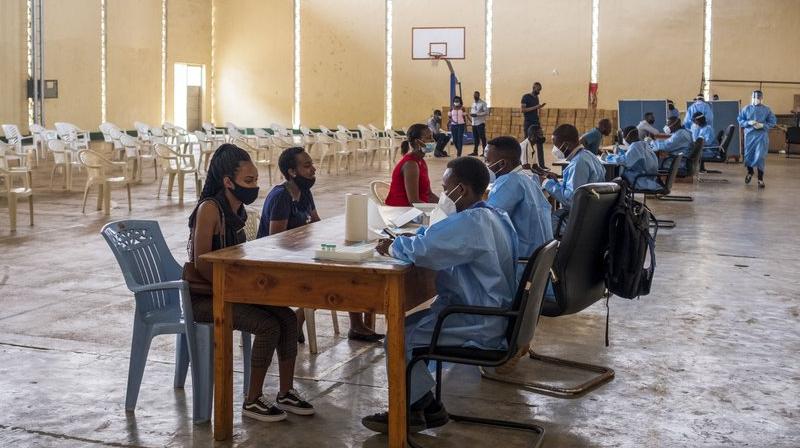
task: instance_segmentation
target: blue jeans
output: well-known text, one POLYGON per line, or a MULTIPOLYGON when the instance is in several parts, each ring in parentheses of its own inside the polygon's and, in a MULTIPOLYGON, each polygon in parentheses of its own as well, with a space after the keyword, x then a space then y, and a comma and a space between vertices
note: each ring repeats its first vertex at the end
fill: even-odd
POLYGON ((458 157, 462 156, 463 137, 465 130, 465 124, 451 124, 450 127, 453 142, 456 148, 456 152, 458 157))

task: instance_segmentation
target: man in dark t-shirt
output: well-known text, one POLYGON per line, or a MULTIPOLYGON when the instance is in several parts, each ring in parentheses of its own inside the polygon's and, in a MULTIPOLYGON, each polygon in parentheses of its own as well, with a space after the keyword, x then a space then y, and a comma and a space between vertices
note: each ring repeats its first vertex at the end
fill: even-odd
POLYGON ((541 127, 538 111, 546 105, 546 103, 540 103, 539 99, 539 95, 542 89, 542 85, 538 82, 534 82, 531 93, 526 93, 521 100, 521 111, 524 116, 524 125, 523 129, 527 131, 533 125, 537 130, 536 146, 537 150, 537 159, 540 167, 545 167, 544 163, 543 144, 545 140, 541 127))

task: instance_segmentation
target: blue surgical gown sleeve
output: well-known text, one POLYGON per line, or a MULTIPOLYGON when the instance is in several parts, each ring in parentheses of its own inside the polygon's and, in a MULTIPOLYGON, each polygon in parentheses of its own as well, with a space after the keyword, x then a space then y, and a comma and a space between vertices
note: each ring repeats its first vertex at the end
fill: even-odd
POLYGON ((589 182, 591 175, 591 168, 584 163, 580 163, 576 160, 565 168, 561 182, 550 179, 545 183, 544 188, 561 203, 565 205, 570 205, 573 194, 575 189, 575 185, 581 186, 589 182))
POLYGON ((749 128, 753 126, 748 123, 751 119, 749 115, 750 106, 747 106, 742 109, 737 117, 737 120, 741 128, 749 128))
POLYGON ((763 123, 766 129, 770 129, 775 127, 777 124, 777 119, 775 115, 771 110, 772 109, 768 109, 768 113, 766 117, 765 122, 763 123))

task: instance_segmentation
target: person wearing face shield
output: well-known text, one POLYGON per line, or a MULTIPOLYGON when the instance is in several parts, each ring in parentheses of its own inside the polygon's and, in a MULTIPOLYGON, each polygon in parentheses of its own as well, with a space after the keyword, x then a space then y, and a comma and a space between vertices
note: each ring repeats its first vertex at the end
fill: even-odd
POLYGON ((752 92, 751 104, 741 110, 737 118, 738 123, 745 131, 745 148, 744 161, 747 172, 744 183, 749 184, 756 168, 758 173, 758 188, 765 188, 763 177, 765 168, 765 159, 769 148, 768 130, 774 127, 777 123, 776 117, 769 107, 763 104, 763 94, 759 89, 752 92))
POLYGON ((675 117, 678 118, 680 117, 680 113, 679 109, 676 108, 674 103, 673 101, 668 99, 667 102, 667 118, 675 117))
POLYGON ((714 114, 710 104, 705 101, 703 94, 698 94, 695 99, 694 103, 688 107, 683 123, 683 127, 690 131, 693 125, 693 117, 695 113, 700 112, 704 115, 709 126, 713 127, 714 114))
MULTIPOLYGON (((315 183, 316 169, 309 154, 302 147, 292 147, 284 150, 279 156, 278 165, 280 171, 286 180, 283 184, 275 185, 268 195, 262 208, 261 218, 257 234, 259 238, 304 226, 314 222, 320 221, 311 190, 315 183)), ((378 334, 366 326, 364 322, 371 320, 360 313, 349 313, 350 321, 350 328, 348 332, 348 339, 369 342, 375 342, 383 338, 383 334, 378 334)), ((297 340, 300 344, 305 342, 303 327, 305 320, 304 308, 299 308, 295 311, 297 323, 297 340)))
MULTIPOLYGON (((410 359, 413 348, 429 346, 438 315, 443 309, 451 305, 480 306, 496 308, 507 308, 511 306, 518 285, 516 271, 517 259, 519 255, 516 232, 509 216, 503 211, 488 205, 481 199, 489 183, 488 171, 482 160, 463 156, 449 162, 442 181, 448 216, 444 220, 420 229, 412 236, 400 236, 393 240, 380 240, 376 249, 379 253, 425 268, 437 271, 436 286, 437 296, 430 308, 407 317, 405 330, 406 360, 410 359)), ((507 349, 505 337, 507 321, 501 318, 460 314, 450 316, 444 323, 439 339, 440 345, 496 349, 507 349)), ((440 403, 436 403, 431 390, 436 383, 424 363, 419 363, 412 370, 408 386, 410 393, 408 429, 415 432, 444 425, 448 420, 446 411, 440 403)), ((384 412, 362 418, 362 424, 373 431, 386 433, 388 429, 388 413, 384 412)))
POLYGON ((703 159, 710 158, 714 158, 718 152, 719 143, 713 129, 708 125, 704 115, 700 112, 696 112, 693 117, 693 124, 691 131, 693 141, 701 137, 704 141, 704 147, 700 165, 700 172, 706 172, 705 165, 703 159))
MULTIPOLYGON (((237 304, 232 307, 233 328, 253 334, 255 338, 252 349, 250 381, 242 407, 242 415, 259 421, 274 422, 286 419, 286 411, 301 415, 314 415, 314 407, 304 399, 293 387, 293 377, 297 352, 297 326, 294 312, 289 307, 237 304), (262 393, 267 371, 276 351, 279 365, 279 387, 276 401, 269 400, 262 393)), ((243 243, 246 239, 244 228, 247 216, 244 206, 253 203, 258 195, 258 171, 247 152, 232 144, 223 144, 216 151, 210 161, 206 180, 196 206, 189 219, 190 233, 188 247, 189 263, 185 264, 183 277, 191 284, 200 283, 201 277, 213 288, 212 264, 202 259, 202 254, 243 243)), ((195 322, 213 323, 213 301, 211 293, 191 290, 191 306, 195 322)))
POLYGON ((601 119, 596 127, 592 129, 580 137, 580 144, 592 154, 597 155, 600 153, 600 147, 604 136, 609 136, 612 130, 612 125, 610 119, 601 119))
POLYGON ((643 175, 650 176, 654 176, 658 174, 659 166, 659 161, 657 156, 647 143, 639 139, 639 133, 637 128, 633 126, 629 126, 623 131, 624 141, 627 147, 626 151, 616 154, 610 154, 606 157, 606 161, 610 163, 615 163, 622 167, 622 171, 621 175, 634 189, 651 190, 659 190, 661 186, 655 177, 638 177, 643 175))
POLYGON ((580 145, 578 131, 572 124, 563 124, 555 129, 552 138, 554 147, 553 152, 562 152, 568 162, 563 171, 562 181, 558 181, 556 174, 549 172, 541 174, 547 178, 542 187, 554 198, 562 204, 562 208, 553 213, 553 229, 557 234, 558 224, 563 224, 564 218, 569 212, 574 191, 581 186, 585 184, 604 181, 606 170, 598 158, 580 145))
POLYGON ((463 140, 464 133, 466 129, 466 125, 470 124, 471 120, 469 116, 465 111, 462 99, 458 96, 453 96, 452 107, 448 114, 448 122, 452 137, 453 144, 456 148, 456 152, 458 157, 462 156, 463 140))
MULTIPOLYGON (((487 168, 490 172, 490 178, 495 177, 490 189, 487 203, 491 206, 505 211, 509 216, 517 233, 520 256, 528 257, 541 245, 553 239, 551 211, 551 206, 544 195, 538 177, 534 178, 523 170, 520 160, 521 148, 516 139, 509 136, 495 137, 488 142, 486 157, 487 168)), ((525 265, 519 264, 517 268, 518 281, 525 265)))
POLYGON ((424 159, 425 155, 434 151, 435 144, 432 140, 432 133, 427 125, 419 123, 409 127, 406 133, 406 138, 401 145, 401 152, 403 156, 397 163, 392 172, 390 189, 385 201, 385 205, 410 207, 413 203, 435 203, 439 199, 431 190, 428 168, 424 159))

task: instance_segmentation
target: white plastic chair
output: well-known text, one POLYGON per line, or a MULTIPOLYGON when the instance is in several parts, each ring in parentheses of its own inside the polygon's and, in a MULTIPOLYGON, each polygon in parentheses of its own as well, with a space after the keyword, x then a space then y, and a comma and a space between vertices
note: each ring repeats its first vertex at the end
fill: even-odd
POLYGON ((211 158, 221 144, 219 140, 211 138, 207 133, 198 130, 193 133, 198 140, 197 145, 199 146, 200 156, 200 164, 206 172, 207 171, 211 158))
POLYGON ((272 123, 270 124, 270 128, 274 133, 275 135, 284 136, 291 136, 292 134, 289 130, 280 124, 276 123, 272 123))
POLYGON ((56 122, 55 127, 58 135, 66 144, 69 148, 76 152, 85 149, 89 149, 90 139, 88 132, 80 129, 73 124, 65 122, 56 122))
POLYGON ((38 166, 38 156, 33 135, 23 137, 16 124, 3 124, 2 129, 6 139, 7 143, 13 147, 15 154, 8 156, 7 161, 17 160, 20 165, 30 167, 34 160, 38 166), (31 144, 27 145, 23 143, 26 140, 30 140, 31 144))
MULTIPOLYGON (((351 160, 354 156, 350 145, 351 139, 347 133, 340 131, 336 131, 334 140, 337 146, 333 154, 335 161, 337 176, 339 173, 343 158, 345 160, 347 173, 350 174, 351 170, 351 160)), ((330 161, 329 163, 328 172, 330 172, 330 161)))
POLYGON ((132 182, 128 175, 128 166, 127 162, 117 162, 107 159, 97 152, 92 150, 81 150, 78 154, 80 161, 87 169, 87 179, 84 192, 82 211, 84 213, 89 191, 92 186, 98 185, 98 191, 97 210, 102 209, 105 216, 110 215, 111 205, 111 185, 124 185, 127 191, 129 211, 132 211, 130 183, 132 182), (122 170, 122 175, 116 175, 113 171, 118 168, 122 170))
POLYGON ((118 138, 116 139, 112 136, 113 131, 121 132, 120 128, 116 125, 108 122, 104 122, 99 125, 99 129, 103 136, 104 142, 108 145, 110 145, 115 159, 122 160, 125 152, 124 149, 120 143, 118 138))
POLYGON ((17 217, 17 206, 19 199, 23 199, 27 198, 29 203, 30 225, 34 225, 33 191, 31 185, 31 173, 29 169, 22 167, 13 168, 8 166, 6 155, 12 152, 12 146, 4 143, 0 142, 0 177, 3 181, 4 186, 0 190, 0 195, 6 198, 8 210, 9 210, 10 229, 11 233, 16 231, 17 217), (22 186, 18 187, 13 186, 16 178, 22 179, 22 186))
POLYGON ((118 130, 113 131, 116 138, 120 143, 123 149, 126 162, 133 161, 132 176, 133 180, 141 182, 143 179, 143 170, 144 162, 149 161, 153 161, 154 175, 154 180, 158 178, 158 165, 157 156, 152 146, 144 144, 133 137, 118 130))
POLYGON ((272 174, 273 168, 272 155, 273 153, 272 148, 261 148, 252 146, 249 141, 242 136, 232 138, 232 143, 240 147, 249 153, 254 164, 258 167, 265 167, 267 171, 269 181, 269 185, 272 185, 272 174))
POLYGON ((226 130, 222 129, 217 129, 213 122, 203 122, 202 127, 203 130, 209 138, 213 140, 218 142, 218 145, 220 145, 227 142, 228 138, 226 130))
POLYGON ((373 168, 375 159, 379 149, 379 138, 372 130, 363 125, 359 124, 357 127, 361 135, 361 140, 362 144, 360 148, 357 149, 357 154, 362 154, 364 157, 364 166, 366 169, 367 163, 367 158, 369 155, 369 166, 373 168))
POLYGON ((54 165, 51 174, 51 180, 50 189, 53 189, 54 176, 59 169, 64 173, 64 188, 68 191, 72 191, 72 176, 73 168, 80 168, 81 165, 76 153, 67 147, 65 143, 61 140, 55 139, 51 139, 47 141, 48 150, 53 154, 54 165))
POLYGON ((46 130, 43 126, 36 124, 31 124, 29 127, 31 134, 33 138, 33 143, 36 150, 37 158, 40 159, 46 159, 47 152, 46 149, 46 143, 45 134, 46 130))
POLYGON ((385 205, 385 201, 388 194, 390 190, 390 184, 384 181, 377 180, 370 183, 370 196, 377 204, 381 205, 385 205))
POLYGON ((140 141, 148 143, 150 142, 150 126, 145 123, 136 121, 134 124, 134 128, 137 133, 137 137, 140 141))
POLYGON ((168 177, 167 197, 171 197, 176 176, 178 180, 178 186, 179 204, 183 205, 185 177, 187 175, 193 175, 195 179, 196 193, 198 196, 202 188, 200 174, 195 162, 194 154, 182 154, 166 144, 158 143, 155 146, 155 152, 162 166, 162 174, 159 185, 157 197, 160 197, 160 193, 163 183, 164 177, 168 177))
POLYGON ((395 163, 398 158, 401 149, 401 145, 404 138, 393 129, 388 129, 386 132, 390 140, 389 147, 390 147, 389 151, 391 158, 391 166, 395 163))

